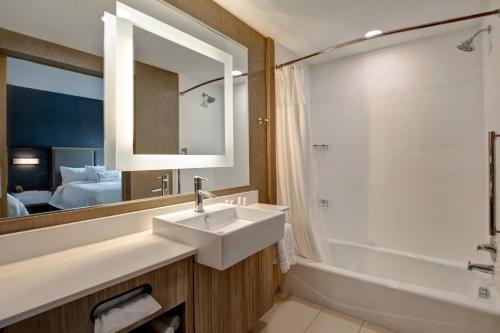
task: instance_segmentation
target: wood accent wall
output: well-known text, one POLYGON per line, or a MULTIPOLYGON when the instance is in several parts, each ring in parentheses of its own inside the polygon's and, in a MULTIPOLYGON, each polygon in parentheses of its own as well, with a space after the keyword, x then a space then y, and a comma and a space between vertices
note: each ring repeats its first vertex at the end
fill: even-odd
POLYGON ((195 323, 196 332, 205 333, 247 333, 273 305, 274 288, 273 283, 273 255, 272 246, 255 254, 223 271, 218 270, 195 263, 194 275, 195 323))
POLYGON ((6 138, 7 140, 6 131, 6 78, 7 72, 5 55, 0 54, 0 182, 1 186, 0 193, 0 218, 7 217, 7 192, 8 170, 8 159, 6 138))
MULTIPOLYGON (((266 56, 266 48, 269 52, 272 40, 266 38, 211 0, 198 0, 194 1, 176 0, 163 0, 248 48, 249 120, 250 185, 236 188, 213 191, 218 195, 224 195, 253 190, 259 190, 259 202, 269 202, 276 192, 276 185, 269 186, 267 182, 273 182, 276 173, 268 170, 268 156, 275 155, 273 144, 268 145, 268 128, 275 125, 273 120, 266 125, 258 125, 258 118, 267 118, 269 109, 268 98, 273 98, 274 90, 274 80, 265 77, 273 70, 274 63, 270 53, 266 56)), ((0 29, 0 51, 8 55, 98 76, 102 76, 102 59, 79 51, 19 34, 0 29)), ((5 220, 0 223, 0 234, 10 233, 32 229, 58 225, 153 208, 185 202, 192 201, 192 194, 166 198, 153 199, 96 207, 5 220)))
MULTIPOLYGON (((266 70, 267 120, 266 124, 267 128, 267 169, 268 183, 267 181, 268 189, 268 203, 273 204, 277 204, 277 186, 276 152, 275 148, 276 146, 276 128, 275 124, 276 114, 275 87, 275 75, 274 70, 266 70)), ((266 38, 266 63, 273 64, 275 63, 275 51, 274 42, 271 38, 266 38)))
POLYGON ((185 317, 183 323, 183 332, 194 333, 193 292, 193 257, 185 259, 102 290, 90 295, 66 304, 6 327, 0 333, 25 333, 29 332, 50 333, 70 332, 75 333, 94 333, 94 323, 90 320, 91 312, 96 305, 101 302, 144 284, 150 284, 152 288, 152 297, 161 305, 162 309, 129 327, 119 332, 127 332, 185 302, 185 317))
POLYGON ((172 72, 139 62, 135 62, 134 93, 134 154, 178 154, 179 150, 179 77, 177 73, 172 72))
POLYGON ((15 32, 0 28, 0 52, 8 56, 19 58, 47 65, 91 75, 101 77, 103 76, 103 59, 97 56, 32 37, 15 32))

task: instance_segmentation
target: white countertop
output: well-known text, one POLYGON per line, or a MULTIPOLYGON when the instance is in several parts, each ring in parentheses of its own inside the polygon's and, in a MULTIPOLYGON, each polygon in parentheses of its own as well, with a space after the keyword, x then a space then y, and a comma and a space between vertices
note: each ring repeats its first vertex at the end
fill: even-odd
POLYGON ((0 266, 0 328, 72 301, 102 289, 108 287, 185 258, 195 254, 196 249, 153 234, 150 230, 101 242, 73 248, 0 266))

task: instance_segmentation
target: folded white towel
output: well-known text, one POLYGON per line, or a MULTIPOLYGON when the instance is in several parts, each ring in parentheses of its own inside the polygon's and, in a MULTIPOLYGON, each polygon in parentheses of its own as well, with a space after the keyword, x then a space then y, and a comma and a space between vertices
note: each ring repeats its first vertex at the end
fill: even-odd
POLYGON ((289 270, 292 265, 296 264, 295 250, 294 245, 295 247, 295 242, 293 234, 293 230, 291 224, 285 222, 284 235, 283 239, 278 242, 277 247, 277 257, 281 272, 285 273, 289 270))
POLYGON ((116 332, 152 314, 161 309, 161 305, 153 298, 149 295, 145 294, 137 297, 130 301, 117 307, 111 309, 102 314, 95 320, 94 333, 111 333, 116 332))

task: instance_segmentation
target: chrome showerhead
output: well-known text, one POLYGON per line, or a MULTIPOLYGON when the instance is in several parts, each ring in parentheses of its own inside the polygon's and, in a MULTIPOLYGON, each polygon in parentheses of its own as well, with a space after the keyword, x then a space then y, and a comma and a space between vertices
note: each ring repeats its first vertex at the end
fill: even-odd
POLYGON ((474 40, 480 33, 485 32, 491 33, 491 25, 488 25, 488 27, 480 30, 477 32, 470 38, 464 41, 457 44, 457 48, 462 51, 467 52, 471 52, 475 51, 476 47, 473 43, 474 40))
POLYGON ((217 99, 205 93, 202 93, 202 97, 203 99, 201 104, 199 105, 205 108, 208 108, 208 104, 214 103, 216 100, 217 99))
POLYGON ((472 38, 462 42, 458 43, 457 46, 458 49, 465 52, 470 52, 475 51, 476 48, 473 43, 473 39, 472 38))

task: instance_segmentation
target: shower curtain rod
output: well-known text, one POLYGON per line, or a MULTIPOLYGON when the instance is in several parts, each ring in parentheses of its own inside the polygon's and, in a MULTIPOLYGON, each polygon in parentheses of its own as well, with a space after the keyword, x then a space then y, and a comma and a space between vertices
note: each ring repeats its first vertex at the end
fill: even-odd
MULTIPOLYGON (((384 32, 372 37, 361 37, 338 44, 332 46, 322 50, 274 66, 277 69, 317 56, 348 46, 390 35, 417 30, 428 28, 436 26, 450 24, 483 17, 495 15, 500 15, 500 9, 469 15, 438 21, 423 24, 414 26, 405 27, 384 32)), ((204 85, 224 79, 224 77, 220 77, 199 84, 181 92, 178 94, 182 95, 204 85)), ((249 74, 245 73, 234 77, 246 76, 249 74)))
POLYGON ((371 37, 360 37, 349 41, 334 45, 325 49, 316 52, 305 56, 300 57, 284 63, 275 66, 276 69, 286 66, 323 54, 348 46, 356 44, 362 42, 390 35, 406 32, 428 28, 436 26, 449 24, 493 15, 500 15, 500 9, 496 9, 491 11, 483 12, 471 15, 458 17, 424 24, 396 29, 381 33, 375 36, 371 37))

